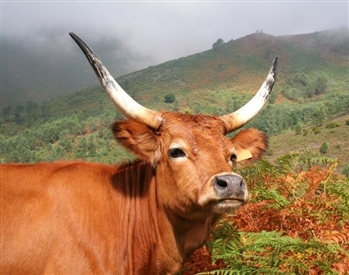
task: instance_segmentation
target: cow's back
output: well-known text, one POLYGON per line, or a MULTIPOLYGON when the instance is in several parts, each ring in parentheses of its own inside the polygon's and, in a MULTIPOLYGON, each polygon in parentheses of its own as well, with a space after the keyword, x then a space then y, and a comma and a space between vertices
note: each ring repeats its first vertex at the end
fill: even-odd
POLYGON ((110 258, 111 247, 117 245, 114 240, 100 232, 109 232, 117 227, 116 211, 111 194, 111 187, 108 181, 113 171, 111 166, 78 162, 61 162, 30 165, 0 165, 1 198, 1 274, 55 274, 108 273, 108 267, 110 262, 119 262, 114 258, 110 258), (76 269, 65 270, 66 266, 72 266, 76 269))

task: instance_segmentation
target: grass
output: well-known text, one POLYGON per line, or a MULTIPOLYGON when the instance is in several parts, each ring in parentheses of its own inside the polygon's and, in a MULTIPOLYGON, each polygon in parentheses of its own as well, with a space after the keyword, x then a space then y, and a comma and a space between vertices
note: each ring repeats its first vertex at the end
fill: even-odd
POLYGON ((295 130, 290 130, 270 138, 268 155, 268 159, 273 160, 283 155, 301 151, 305 149, 311 150, 316 154, 326 157, 336 158, 340 163, 338 170, 345 164, 349 162, 349 127, 346 123, 349 119, 349 114, 346 114, 326 122, 321 126, 318 127, 312 126, 303 127, 298 135, 295 130), (319 149, 324 142, 328 142, 329 148, 326 154, 320 154, 319 149), (333 129, 331 125, 335 126, 333 129))

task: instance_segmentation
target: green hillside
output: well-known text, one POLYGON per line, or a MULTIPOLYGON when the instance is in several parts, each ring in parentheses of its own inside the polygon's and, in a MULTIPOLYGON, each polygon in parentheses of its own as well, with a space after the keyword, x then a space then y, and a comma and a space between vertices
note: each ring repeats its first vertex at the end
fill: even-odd
MULTIPOLYGON (((339 151, 334 156, 340 158, 344 166, 349 160, 343 148, 349 148, 346 143, 338 144, 331 140, 331 135, 342 140, 349 140, 349 129, 345 122, 349 113, 349 36, 347 28, 302 35, 276 37, 261 33, 251 34, 207 51, 168 62, 126 75, 117 79, 123 88, 142 105, 158 110, 170 110, 183 112, 213 114, 219 115, 234 111, 248 101, 261 85, 268 71, 274 56, 279 55, 278 78, 268 104, 256 118, 245 127, 255 127, 267 132, 271 139, 271 148, 268 157, 275 158, 280 154, 306 148, 313 148, 318 151, 318 143, 329 142, 328 156, 335 150, 339 151), (342 119, 338 127, 327 128, 327 124, 342 119), (316 134, 312 133, 321 130, 316 134)), ((126 151, 120 154, 110 134, 109 126, 112 121, 121 117, 101 87, 97 86, 67 96, 63 96, 44 102, 28 102, 22 105, 3 107, 0 141, 2 150, 0 158, 1 162, 20 161, 28 162, 64 158, 71 159, 80 158, 95 161, 115 162, 128 157, 126 151)))
POLYGON ((343 172, 343 169, 348 169, 345 175, 349 176, 349 113, 335 118, 333 120, 327 121, 320 126, 295 127, 295 129, 289 130, 277 135, 271 137, 269 142, 268 159, 272 161, 276 160, 277 158, 287 154, 300 153, 298 152, 306 153, 309 157, 324 158, 330 158, 339 162, 338 171, 343 172), (327 144, 327 150, 325 144, 327 144))

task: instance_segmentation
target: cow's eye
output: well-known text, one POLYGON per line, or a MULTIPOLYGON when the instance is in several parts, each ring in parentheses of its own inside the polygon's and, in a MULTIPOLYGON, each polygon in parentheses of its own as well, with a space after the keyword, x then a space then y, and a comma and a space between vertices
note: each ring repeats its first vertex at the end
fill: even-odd
POLYGON ((182 149, 178 148, 173 148, 169 150, 169 154, 171 158, 174 158, 185 157, 186 155, 182 149))
POLYGON ((237 156, 234 152, 230 157, 230 159, 232 162, 236 162, 237 158, 237 156))

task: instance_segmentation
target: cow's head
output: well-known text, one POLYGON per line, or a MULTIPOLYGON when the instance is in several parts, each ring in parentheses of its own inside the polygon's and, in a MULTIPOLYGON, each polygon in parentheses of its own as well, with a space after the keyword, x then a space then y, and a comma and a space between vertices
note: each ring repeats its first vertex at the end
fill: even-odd
POLYGON ((92 50, 80 39, 76 35, 71 33, 72 37, 84 52, 103 86, 117 107, 128 119, 113 123, 113 132, 119 142, 141 159, 151 163, 156 171, 158 194, 166 208, 172 210, 184 218, 195 219, 205 219, 208 213, 220 213, 229 212, 248 201, 249 196, 246 185, 242 177, 231 170, 238 162, 244 164, 260 158, 267 148, 267 139, 264 133, 255 129, 243 130, 232 138, 226 138, 227 134, 243 126, 259 112, 265 103, 274 84, 276 76, 277 56, 275 59, 268 75, 260 89, 248 103, 233 113, 221 116, 194 115, 168 112, 158 112, 141 106, 128 95, 116 82, 92 50), (193 207, 197 211, 192 211, 193 207))

